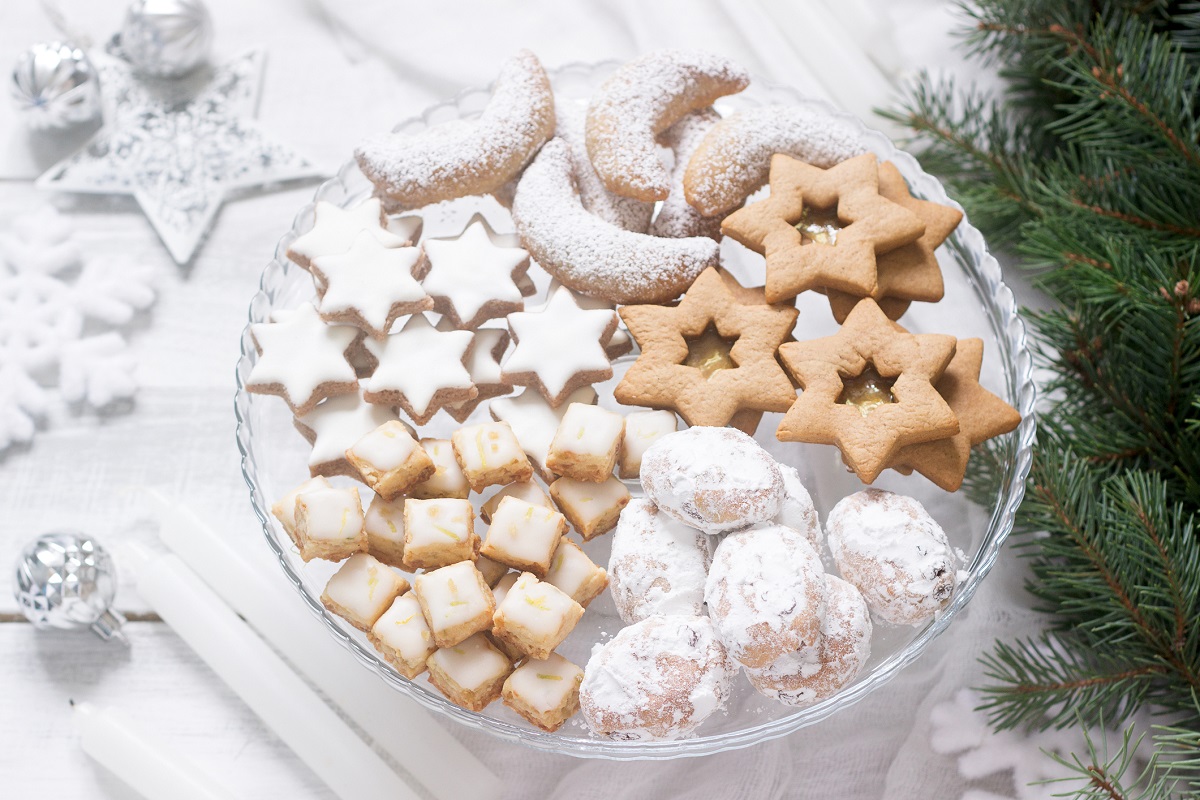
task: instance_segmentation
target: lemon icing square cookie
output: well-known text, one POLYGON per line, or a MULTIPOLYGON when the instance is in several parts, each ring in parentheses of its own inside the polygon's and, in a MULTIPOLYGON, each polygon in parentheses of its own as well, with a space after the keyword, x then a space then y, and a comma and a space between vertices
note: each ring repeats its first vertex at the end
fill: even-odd
POLYGON ((391 605, 376 621, 368 633, 368 638, 389 664, 410 680, 425 671, 427 658, 436 650, 431 633, 415 596, 411 591, 396 598, 391 605))
POLYGON ((572 404, 568 408, 551 442, 546 464, 555 473, 583 481, 604 482, 612 475, 624 431, 624 418, 619 414, 588 404, 572 404))
POLYGON ((550 486, 551 495, 563 514, 586 542, 615 528, 622 511, 630 501, 630 492, 623 482, 610 475, 604 482, 581 481, 568 477, 561 477, 550 486))
POLYGON ((513 645, 533 658, 546 659, 564 641, 584 613, 582 606, 556 587, 527 572, 518 578, 494 612, 492 634, 498 638, 513 645))
POLYGON ((428 455, 401 422, 395 420, 388 422, 366 435, 346 451, 346 458, 372 490, 390 500, 402 494, 412 486, 426 480, 434 474, 435 467, 428 455))
POLYGON ((482 575, 471 561, 464 561, 417 576, 414 580, 414 590, 437 647, 452 647, 475 633, 489 629, 495 608, 494 598, 482 575))
POLYGON ((367 549, 367 539, 363 524, 363 512, 357 488, 318 488, 298 494, 295 505, 295 531, 301 557, 305 562, 316 558, 337 561, 367 549))
POLYGON ((566 520, 558 511, 511 497, 505 497, 494 512, 481 551, 482 555, 516 569, 529 571, 541 576, 549 570, 555 550, 562 534, 566 532, 566 520))
POLYGON ((480 541, 474 531, 474 509, 469 501, 460 499, 410 499, 404 503, 404 547, 403 564, 408 569, 434 569, 463 561, 473 561, 480 541))
POLYGON ((358 629, 368 631, 397 597, 409 589, 409 583, 389 567, 366 553, 358 553, 347 559, 329 580, 321 596, 321 602, 330 611, 345 619, 358 629))
POLYGON ((502 692, 503 702, 527 720, 543 730, 553 732, 579 710, 578 690, 583 678, 583 670, 558 654, 552 652, 547 659, 527 659, 505 681, 502 692))
POLYGON ((451 439, 456 460, 473 491, 480 491, 488 486, 529 480, 532 476, 532 467, 510 426, 501 422, 485 422, 461 428, 453 433, 451 439))

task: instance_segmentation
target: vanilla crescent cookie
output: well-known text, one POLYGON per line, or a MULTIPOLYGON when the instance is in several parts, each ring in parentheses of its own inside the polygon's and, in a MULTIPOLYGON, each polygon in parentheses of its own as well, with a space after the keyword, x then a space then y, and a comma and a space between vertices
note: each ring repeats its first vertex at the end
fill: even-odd
POLYGON ((861 136, 851 124, 828 114, 802 107, 765 106, 742 111, 723 119, 708 132, 690 158, 682 180, 687 202, 703 216, 722 215, 740 206, 750 194, 767 183, 772 155, 781 153, 822 168, 826 168, 867 151, 861 136))
POLYGON ((671 179, 658 154, 656 138, 689 112, 707 107, 720 97, 742 91, 749 83, 749 74, 729 60, 711 53, 677 50, 660 50, 626 63, 604 82, 593 97, 588 110, 586 129, 587 148, 594 168, 609 189, 618 194, 646 201, 664 200, 670 192, 671 179))
POLYGON ((369 138, 357 148, 355 155, 362 172, 376 185, 376 193, 399 207, 414 208, 457 197, 495 192, 516 175, 555 130, 554 100, 548 77, 535 54, 524 49, 502 65, 487 106, 476 121, 450 126, 447 130, 439 126, 411 136, 390 133, 369 138))
POLYGON ((705 268, 718 265, 719 248, 715 241, 698 237, 668 239, 623 230, 588 212, 582 205, 575 184, 568 144, 558 138, 545 144, 519 181, 512 207, 513 219, 523 244, 540 266, 562 283, 577 292, 619 303, 648 303, 669 300, 682 293, 705 268))
POLYGON ((705 217, 687 202, 683 181, 690 158, 706 135, 722 119, 713 109, 709 108, 691 112, 673 125, 659 137, 659 142, 673 151, 674 161, 670 194, 663 201, 650 227, 650 233, 661 237, 676 238, 703 236, 720 241, 721 215, 705 217))
POLYGON ((556 107, 557 117, 556 136, 566 141, 570 147, 573 172, 582 205, 591 213, 620 228, 641 233, 647 232, 654 212, 654 204, 612 193, 607 189, 592 165, 587 149, 585 134, 586 107, 577 104, 556 107))

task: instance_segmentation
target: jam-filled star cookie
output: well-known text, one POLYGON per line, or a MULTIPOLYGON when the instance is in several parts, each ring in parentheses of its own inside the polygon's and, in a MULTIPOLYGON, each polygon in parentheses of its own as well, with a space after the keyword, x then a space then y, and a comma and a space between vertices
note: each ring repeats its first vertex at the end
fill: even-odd
POLYGON ((739 411, 786 411, 796 398, 794 387, 774 356, 777 348, 790 333, 798 313, 794 307, 742 302, 718 271, 712 268, 701 274, 676 307, 645 305, 623 307, 619 312, 642 351, 614 391, 614 397, 623 404, 675 410, 692 426, 726 426, 739 411))
POLYGON ((809 341, 787 343, 779 347, 779 357, 803 390, 776 430, 779 440, 837 445, 847 464, 865 484, 873 482, 903 446, 946 438, 959 432, 959 423, 954 412, 934 387, 955 354, 955 337, 936 334, 913 335, 891 321, 873 300, 865 299, 856 306, 837 335, 809 341))
POLYGON ((783 301, 809 289, 825 288, 867 296, 877 289, 877 256, 918 239, 924 232, 924 223, 911 211, 879 195, 877 156, 867 153, 823 169, 783 155, 775 155, 771 161, 769 197, 735 212, 723 220, 721 232, 766 257, 766 299, 771 302, 783 301))
POLYGON ((431 298, 434 310, 443 315, 458 329, 475 329, 486 320, 501 317, 524 308, 524 300, 520 286, 529 266, 529 254, 523 248, 496 245, 484 221, 478 217, 455 239, 426 239, 423 244, 428 262, 428 270, 421 283, 431 298))

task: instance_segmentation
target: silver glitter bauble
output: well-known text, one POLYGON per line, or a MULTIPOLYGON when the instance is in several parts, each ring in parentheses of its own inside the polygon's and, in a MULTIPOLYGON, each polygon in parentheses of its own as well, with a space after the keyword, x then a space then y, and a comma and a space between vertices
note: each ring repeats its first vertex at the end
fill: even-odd
POLYGON ((91 120, 97 116, 101 107, 100 92, 96 73, 85 52, 72 44, 53 42, 36 44, 21 54, 13 67, 11 93, 19 111, 29 126, 36 129, 61 129, 91 120))
POLYGON ((208 59, 212 48, 213 32, 211 17, 202 0, 134 0, 128 9, 120 35, 120 47, 124 55, 142 74, 155 77, 174 78, 188 73, 208 59))
POLYGON ((95 539, 78 533, 55 532, 41 535, 29 544, 17 559, 14 589, 15 597, 24 615, 39 629, 55 628, 68 629, 89 628, 105 640, 114 639, 125 642, 125 638, 119 629, 126 619, 110 607, 117 589, 117 575, 109 554, 95 539))

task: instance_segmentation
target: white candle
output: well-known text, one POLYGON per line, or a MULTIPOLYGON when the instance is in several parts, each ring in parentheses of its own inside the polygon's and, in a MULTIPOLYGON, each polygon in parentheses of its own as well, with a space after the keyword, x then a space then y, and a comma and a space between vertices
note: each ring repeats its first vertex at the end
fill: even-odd
POLYGON ((374 742, 439 800, 454 800, 467 797, 482 800, 498 797, 503 786, 496 776, 414 701, 376 680, 348 650, 332 642, 322 623, 308 610, 272 563, 257 568, 185 507, 173 504, 157 491, 146 490, 158 511, 159 534, 165 544, 189 565, 209 586, 372 738, 374 742))
POLYGON ((74 705, 74 721, 80 733, 83 750, 148 800, 234 800, 234 796, 181 756, 152 741, 150 737, 113 709, 100 710, 87 703, 78 703, 74 705))
POLYGON ((393 800, 417 800, 418 795, 395 774, 302 679, 174 554, 155 555, 133 542, 124 548, 124 561, 135 573, 138 593, 307 766, 342 800, 383 797, 393 800))

